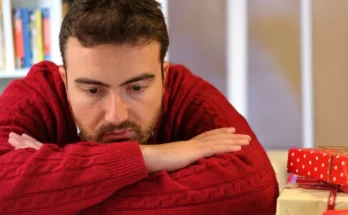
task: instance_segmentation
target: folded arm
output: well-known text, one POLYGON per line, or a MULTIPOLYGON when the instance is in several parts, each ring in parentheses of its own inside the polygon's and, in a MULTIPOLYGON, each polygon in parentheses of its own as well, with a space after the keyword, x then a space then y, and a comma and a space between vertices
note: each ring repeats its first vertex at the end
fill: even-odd
POLYGON ((15 213, 28 214, 74 214, 102 201, 119 189, 147 177, 147 173, 142 154, 137 142, 128 142, 117 144, 80 143, 67 145, 63 149, 52 143, 46 143, 38 150, 28 148, 15 150, 8 142, 10 132, 21 134, 25 133, 40 140, 40 133, 44 130, 45 121, 31 118, 23 112, 2 110, 0 117, 0 212, 7 214, 15 213))
POLYGON ((239 114, 219 92, 215 91, 214 95, 209 98, 203 97, 196 97, 192 102, 191 109, 181 118, 192 123, 186 134, 186 138, 191 138, 195 135, 217 128, 226 127, 235 127, 237 133, 247 134, 252 138, 250 145, 245 147, 240 151, 232 153, 223 153, 207 158, 201 159, 189 166, 178 171, 172 172, 161 171, 138 183, 128 186, 117 192, 102 203, 84 211, 87 214, 93 214, 101 210, 106 214, 116 212, 120 214, 130 214, 135 211, 140 214, 146 214, 146 211, 154 211, 159 214, 275 214, 276 202, 279 191, 274 171, 262 146, 244 118, 239 114))

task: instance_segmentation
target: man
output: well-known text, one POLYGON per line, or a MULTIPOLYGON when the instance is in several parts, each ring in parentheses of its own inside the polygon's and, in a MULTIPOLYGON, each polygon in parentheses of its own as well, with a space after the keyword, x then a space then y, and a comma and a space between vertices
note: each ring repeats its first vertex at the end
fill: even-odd
POLYGON ((60 47, 64 66, 45 61, 33 66, 25 78, 11 83, 0 98, 1 113, 0 118, 0 211, 4 214, 205 214, 275 214, 278 188, 274 172, 264 150, 245 120, 217 89, 182 66, 168 64, 164 60, 169 44, 168 34, 163 15, 156 0, 75 0, 62 23, 60 35, 60 47))

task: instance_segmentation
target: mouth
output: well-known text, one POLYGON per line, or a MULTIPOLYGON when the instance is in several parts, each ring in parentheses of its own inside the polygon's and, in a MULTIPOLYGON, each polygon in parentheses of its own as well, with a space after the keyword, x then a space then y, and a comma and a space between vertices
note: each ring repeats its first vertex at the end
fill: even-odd
POLYGON ((131 129, 124 129, 122 130, 118 130, 107 133, 103 136, 103 142, 122 142, 130 140, 133 135, 134 135, 134 131, 131 129))

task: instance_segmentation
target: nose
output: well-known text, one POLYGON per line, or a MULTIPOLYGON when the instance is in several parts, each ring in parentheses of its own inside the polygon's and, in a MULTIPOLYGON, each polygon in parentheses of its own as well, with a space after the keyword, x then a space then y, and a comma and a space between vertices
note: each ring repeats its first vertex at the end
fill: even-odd
POLYGON ((112 95, 109 100, 109 101, 106 105, 106 111, 105 120, 115 125, 116 125, 120 124, 128 119, 128 112, 126 106, 120 97, 121 96, 116 95, 112 95))

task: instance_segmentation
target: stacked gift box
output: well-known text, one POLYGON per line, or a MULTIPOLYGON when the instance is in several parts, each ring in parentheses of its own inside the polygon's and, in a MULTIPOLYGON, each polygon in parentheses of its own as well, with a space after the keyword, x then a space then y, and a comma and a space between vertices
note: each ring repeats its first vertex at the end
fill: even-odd
POLYGON ((277 215, 294 214, 299 215, 304 214, 308 215, 313 214, 323 214, 327 215, 332 214, 348 214, 348 148, 328 147, 321 147, 323 148, 299 149, 295 148, 289 150, 288 155, 287 171, 291 174, 288 181, 288 185, 282 190, 279 199, 278 197, 277 215))

